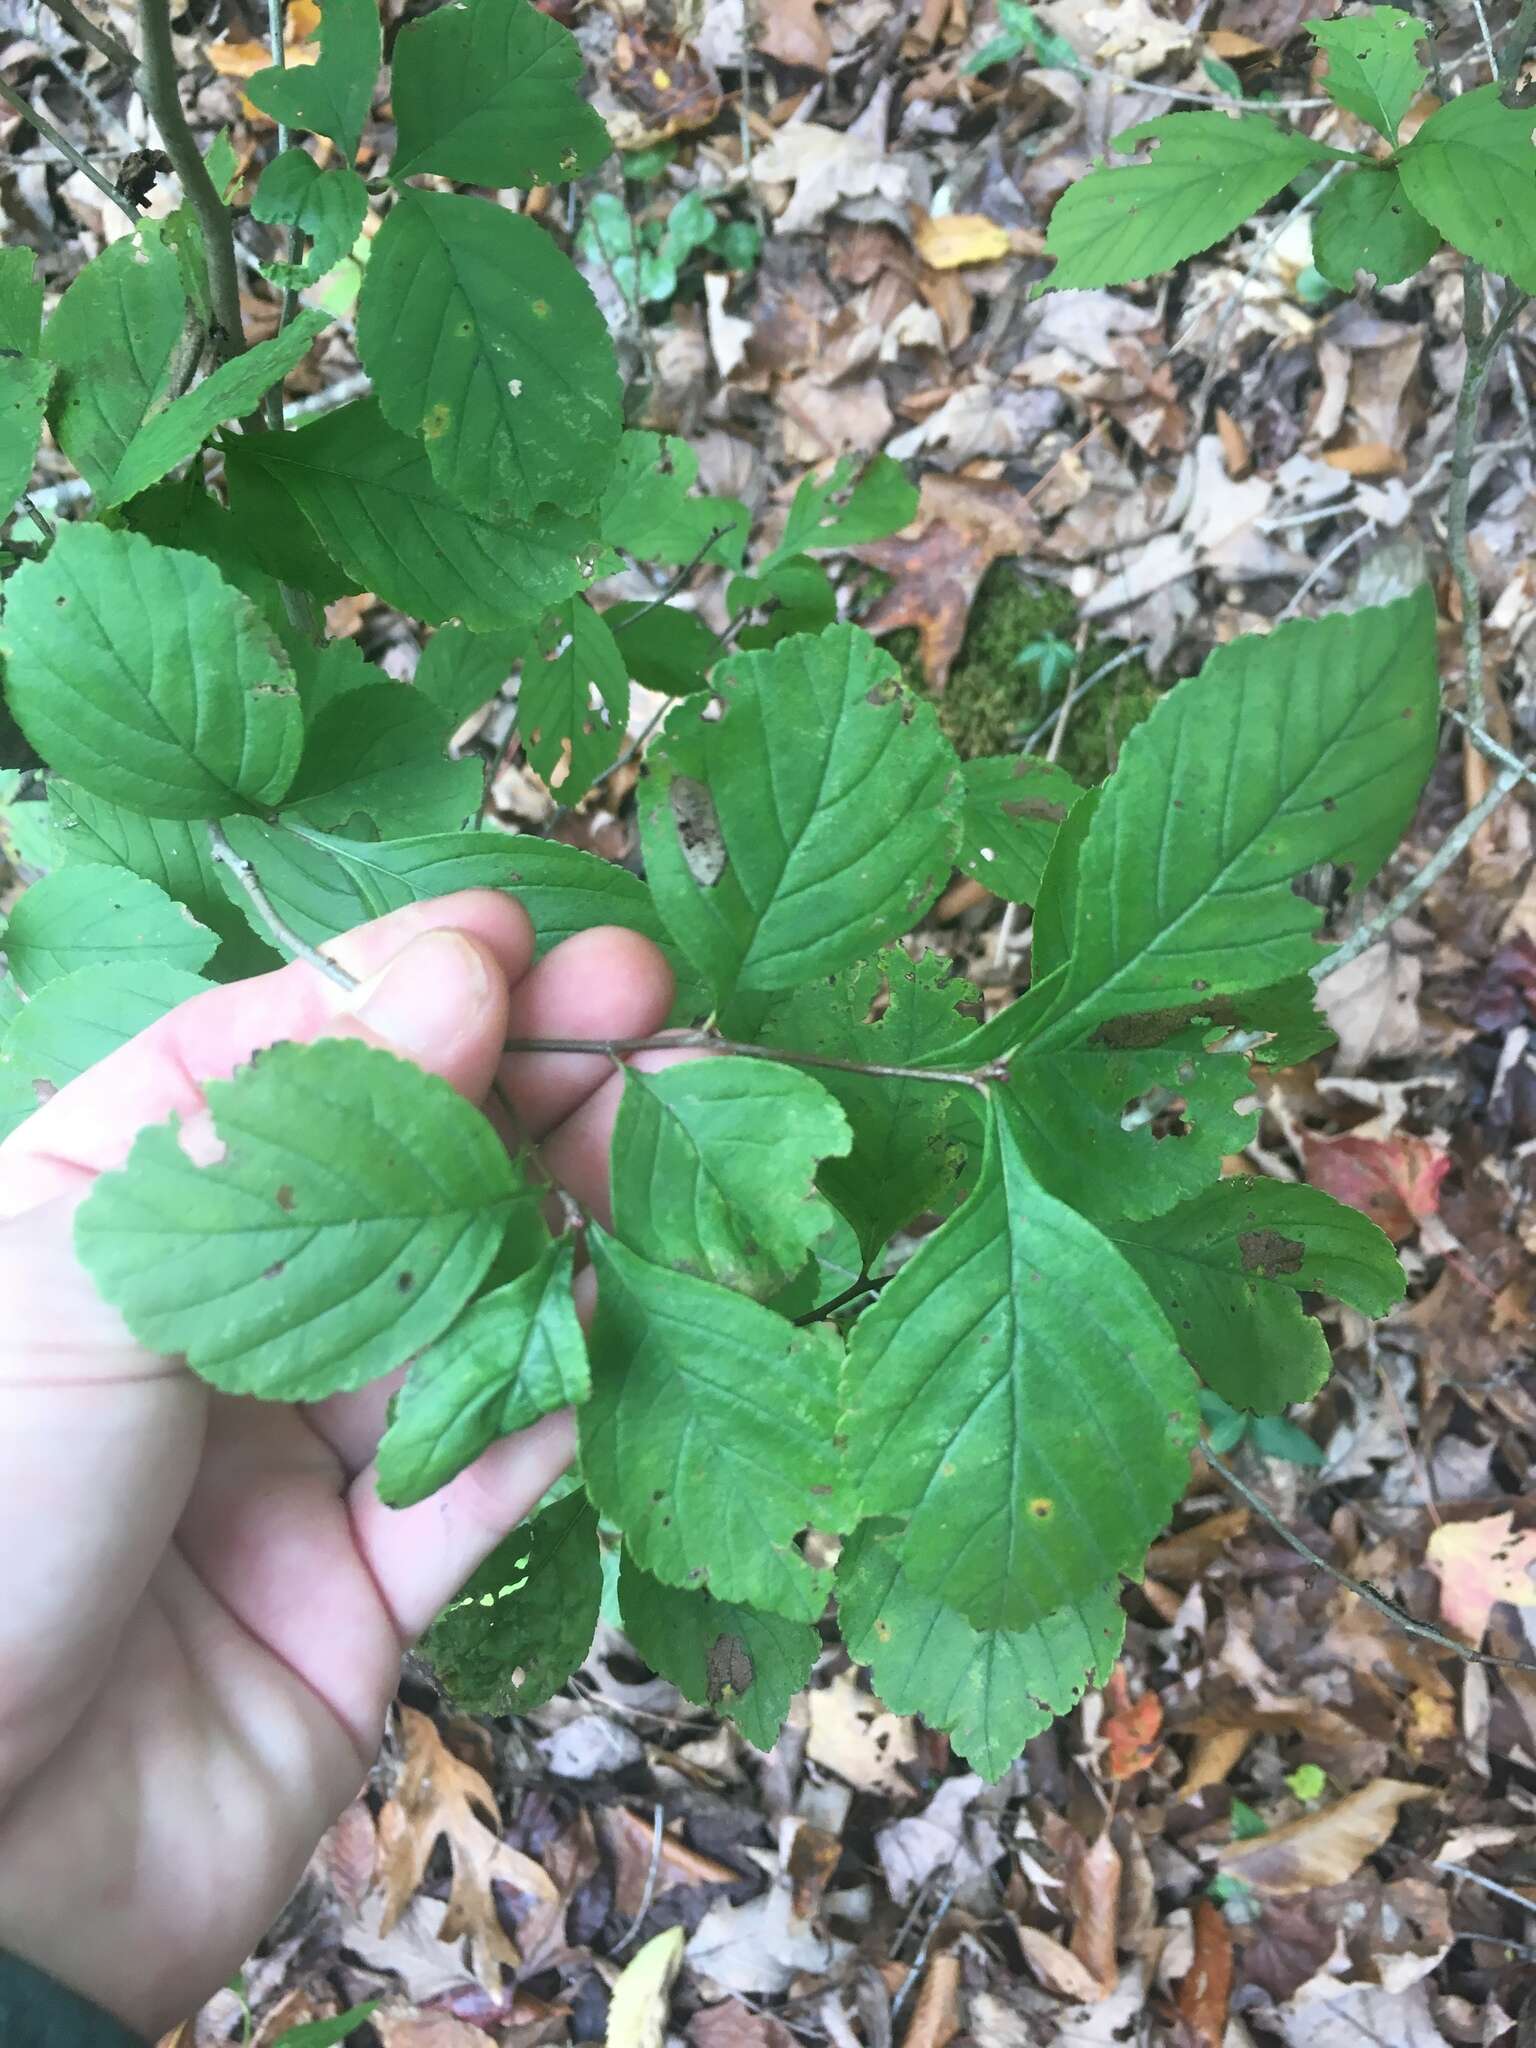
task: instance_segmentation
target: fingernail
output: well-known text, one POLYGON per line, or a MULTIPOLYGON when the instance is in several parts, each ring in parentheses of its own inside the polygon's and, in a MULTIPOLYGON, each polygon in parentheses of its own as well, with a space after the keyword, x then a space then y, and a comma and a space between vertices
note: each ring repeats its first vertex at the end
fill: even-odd
POLYGON ((482 953, 461 934, 452 930, 438 930, 415 937, 390 964, 350 994, 343 1007, 378 1035, 409 1054, 423 1056, 438 1053, 445 1042, 458 1038, 474 1021, 492 991, 482 953))

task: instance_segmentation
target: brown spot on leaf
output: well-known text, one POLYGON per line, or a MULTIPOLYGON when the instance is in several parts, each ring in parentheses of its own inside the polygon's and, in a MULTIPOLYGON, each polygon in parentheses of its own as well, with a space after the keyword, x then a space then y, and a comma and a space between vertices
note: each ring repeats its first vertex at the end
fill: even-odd
POLYGON ((1305 1246, 1301 1241, 1288 1238, 1276 1230, 1264 1228, 1239 1232, 1238 1243, 1244 1270, 1258 1272, 1268 1279, 1299 1271, 1305 1260, 1305 1246))
POLYGON ((722 1633, 711 1646, 707 1654, 707 1695, 710 1705, 718 1705, 724 1700, 739 1698, 751 1687, 755 1676, 755 1668, 744 1641, 738 1634, 722 1633))
POLYGON ((275 1198, 277 1206, 286 1213, 292 1212, 295 1205, 294 1191, 290 1185, 284 1184, 277 1189, 275 1198))

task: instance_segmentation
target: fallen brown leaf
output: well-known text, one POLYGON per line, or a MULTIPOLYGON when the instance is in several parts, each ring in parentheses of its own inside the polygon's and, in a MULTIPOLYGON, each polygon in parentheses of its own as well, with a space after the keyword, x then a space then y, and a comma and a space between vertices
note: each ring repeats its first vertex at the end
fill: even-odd
POLYGON ((447 1838, 454 1876, 438 1939, 448 1943, 468 1936, 475 1975, 490 1990, 499 1988, 501 1965, 516 1966, 519 1952, 501 1925, 492 1883, 498 1881, 550 1905, 559 1898, 555 1886, 537 1863, 500 1840, 497 1801, 483 1776, 448 1750, 431 1718, 404 1705, 399 1709, 404 1753, 399 1779, 378 1817, 378 1876, 385 1903, 379 1931, 386 1937, 422 1883, 438 1837, 447 1838))
POLYGON ((1044 1931, 1016 1923, 1015 1931, 1027 1965, 1044 1987, 1062 1997, 1085 2004, 1098 2002, 1105 1994, 1093 1972, 1063 1944, 1044 1931))
POLYGON ((381 2009, 369 2022, 384 2048, 494 2048, 494 2039, 478 2027, 446 2013, 396 2012, 381 2009))
POLYGON ((756 46, 761 52, 787 65, 824 72, 832 55, 831 39, 818 11, 817 0, 774 0, 774 4, 763 10, 758 19, 756 46))
POLYGON ((1107 1998, 1119 1982, 1116 1942, 1122 1868, 1121 1859, 1107 1831, 1098 1838, 1076 1864, 1068 1884, 1069 1902, 1075 1915, 1070 1950, 1096 1980, 1099 1998, 1107 1998))
POLYGON ((1177 1987, 1175 2003, 1179 2015, 1188 2031, 1189 2048, 1222 2048, 1226 2033, 1233 1977, 1233 1945, 1230 1931, 1221 1911, 1210 1899, 1202 1898, 1195 1903, 1193 1918, 1195 1947, 1193 1965, 1177 1987))
POLYGON ((1536 1564, 1536 1531, 1514 1532, 1511 1512, 1474 1521, 1443 1524, 1431 1533, 1425 1559, 1441 1580, 1440 1618, 1443 1624, 1476 1645, 1483 1639, 1494 1604, 1503 1601, 1519 1607, 1536 1606, 1536 1580, 1530 1575, 1536 1564))
POLYGON ((1414 1234, 1422 1222, 1438 1213, 1440 1186, 1452 1163, 1448 1153, 1408 1133, 1381 1140, 1351 1135, 1328 1138, 1304 1131, 1301 1138, 1307 1182, 1372 1218, 1396 1245, 1414 1234))
POLYGON ((787 1870, 792 1883, 794 1912, 803 1919, 812 1919, 820 1912, 823 1892, 841 1860, 842 1844, 837 1835, 809 1823, 803 1823, 796 1831, 787 1862, 787 1870))
POLYGON ((634 21, 617 36, 608 82, 626 105, 608 122, 618 146, 628 149, 653 146, 678 134, 709 126, 718 114, 724 98, 718 77, 701 59, 697 50, 674 34, 650 30, 634 21))
POLYGON ((1439 1796, 1435 1789, 1384 1777, 1330 1806, 1286 1824, 1264 1836, 1227 1845, 1218 1854, 1222 1869, 1239 1876, 1268 1897, 1298 1896, 1320 1887, 1345 1882, 1391 1836, 1403 1805, 1439 1796))
POLYGON ((796 2038, 783 2023, 771 2015, 755 2013, 735 1999, 729 1998, 699 2010, 688 2024, 687 2038, 693 2048, 797 2048, 796 2038))
POLYGON ((957 1955, 946 1951, 933 1957, 926 1968, 903 2041, 903 2048, 945 2048, 960 2029, 958 2002, 960 1963, 957 1955))

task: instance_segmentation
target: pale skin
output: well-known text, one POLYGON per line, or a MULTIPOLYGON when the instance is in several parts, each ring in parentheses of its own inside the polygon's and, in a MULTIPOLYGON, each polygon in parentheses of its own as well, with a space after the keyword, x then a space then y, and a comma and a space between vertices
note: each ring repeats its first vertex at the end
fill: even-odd
POLYGON ((379 1503, 372 1465, 392 1380, 306 1408, 215 1395, 179 1363, 144 1351, 95 1292, 73 1255, 72 1216, 97 1174, 122 1163, 139 1128, 172 1115, 205 1119, 200 1089, 275 1041, 351 1035, 397 1050, 484 1104, 497 1077, 524 1139, 583 1207, 605 1218, 608 1143, 622 1081, 606 1055, 504 1054, 506 1037, 645 1035, 666 1022, 671 977, 655 947, 623 930, 584 932, 534 964, 528 917, 507 897, 479 890, 412 907, 348 935, 329 950, 364 986, 349 995, 303 964, 195 998, 60 1092, 0 1148, 0 1945, 38 1964, 154 2040, 229 1979, 287 1899, 324 1827, 359 1792, 378 1747, 403 1650, 569 1461, 571 1418, 557 1415, 494 1447, 434 1498, 402 1512, 379 1503))

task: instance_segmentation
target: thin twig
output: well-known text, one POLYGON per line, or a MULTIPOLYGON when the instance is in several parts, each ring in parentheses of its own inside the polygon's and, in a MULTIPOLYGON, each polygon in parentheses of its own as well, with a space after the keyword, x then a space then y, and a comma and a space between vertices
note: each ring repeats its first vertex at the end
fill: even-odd
POLYGON ((71 0, 43 0, 46 6, 80 42, 94 49, 118 69, 131 73, 137 70, 137 60, 131 50, 108 30, 95 23, 71 0))
POLYGON ((1458 823, 1427 863, 1389 901, 1381 911, 1357 928, 1343 943, 1310 970, 1312 979, 1319 982, 1356 958, 1384 934, 1397 919, 1411 910, 1460 856, 1483 823, 1497 810, 1528 772, 1523 766, 1504 769, 1481 799, 1458 823))
POLYGON ((1279 613, 1276 623, 1284 622, 1298 613, 1302 604, 1315 586, 1342 557, 1375 533, 1375 521, 1369 518, 1361 525, 1351 529, 1315 564, 1284 609, 1279 613))
POLYGON ((1006 1061, 998 1060, 975 1070, 958 1071, 859 1062, 825 1055, 726 1039, 709 1030, 684 1029, 624 1038, 522 1037, 506 1039, 503 1049, 510 1053, 564 1053, 618 1057, 642 1050, 700 1050, 712 1053, 850 1073, 875 1078, 911 1080, 953 1087, 964 1086, 984 1092, 989 1083, 1008 1080, 1010 1070, 1006 1061))
POLYGON ((169 0, 138 0, 143 54, 140 92, 201 228, 213 310, 220 332, 221 356, 238 355, 245 347, 232 219, 211 179, 181 105, 177 67, 172 43, 169 0))
POLYGON ((21 495, 21 502, 41 532, 45 540, 51 543, 56 536, 55 529, 48 517, 31 493, 23 491, 21 495))
POLYGON ((704 542, 690 559, 681 566, 655 593, 652 598, 616 628, 616 634, 621 635, 660 607, 683 587, 696 569, 704 562, 718 541, 735 529, 734 522, 721 524, 713 528, 704 542))
POLYGON ((653 1811, 653 1833, 649 1865, 638 1909, 625 1932, 608 1952, 610 1957, 618 1957, 635 1937, 643 1923, 653 1901, 659 1874, 665 1827, 665 1812, 662 1803, 657 1801, 653 1811))
POLYGON ((1429 1867, 1455 1876, 1464 1878, 1488 1892, 1520 1907, 1528 1913, 1536 1913, 1536 1901, 1522 1895, 1510 1888, 1464 1865, 1442 1860, 1433 1860, 1429 1867))
POLYGON ((212 858, 229 870, 280 948, 306 963, 341 988, 350 991, 359 987, 359 978, 295 933, 274 907, 261 884, 250 861, 236 851, 227 838, 220 823, 211 819, 206 821, 206 830, 212 858))
POLYGON ((1484 50, 1491 71, 1497 78, 1499 70, 1499 64, 1482 0, 1471 0, 1484 50))
MULTIPOLYGON (((1073 708, 1099 683, 1146 652, 1151 643, 1143 641, 1130 646, 1103 664, 1081 684, 1069 693, 1068 704, 1073 708)), ((1028 755, 1056 723, 1062 713, 1059 708, 1029 735, 1021 751, 1028 755)))
POLYGON ((0 76, 0 97, 80 172, 137 227, 140 220, 140 212, 117 186, 110 180, 46 117, 0 76))
POLYGON ((957 1874, 951 1881, 939 1901, 907 1974, 892 2000, 891 2009, 892 2024, 898 2018, 909 1993, 919 1980, 925 1967, 932 1941, 959 1889, 960 1879, 957 1874))
POLYGON ((1462 1643, 1428 1623, 1420 1621, 1368 1584, 1336 1567, 1291 1530, 1281 1516, 1252 1489, 1206 1444, 1201 1449, 1206 1461, 1233 1491, 1277 1533, 1293 1551, 1365 1602, 1406 1633, 1426 1640, 1464 1662, 1505 1670, 1516 1670, 1536 1675, 1536 1663, 1481 1651, 1462 1643))
POLYGON ((796 1327, 805 1327, 828 1319, 840 1309, 867 1294, 877 1294, 895 1277, 894 1273, 872 1279, 866 1270, 855 1283, 812 1310, 793 1319, 796 1327))

